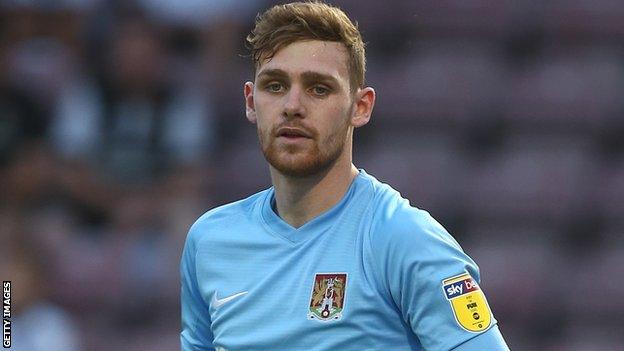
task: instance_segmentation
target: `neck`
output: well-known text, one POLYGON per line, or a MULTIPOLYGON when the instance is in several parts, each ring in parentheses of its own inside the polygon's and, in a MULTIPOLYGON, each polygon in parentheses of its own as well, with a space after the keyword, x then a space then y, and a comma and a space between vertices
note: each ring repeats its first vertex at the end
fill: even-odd
POLYGON ((293 227, 297 228, 321 214, 339 202, 358 173, 357 169, 350 161, 342 165, 338 163, 321 173, 301 178, 295 178, 283 175, 271 166, 271 176, 275 191, 276 207, 277 212, 282 219, 293 227))

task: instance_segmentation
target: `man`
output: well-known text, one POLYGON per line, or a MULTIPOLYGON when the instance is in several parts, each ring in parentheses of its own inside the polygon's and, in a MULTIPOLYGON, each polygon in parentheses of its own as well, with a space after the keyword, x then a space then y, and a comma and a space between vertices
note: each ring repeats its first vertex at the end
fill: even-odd
POLYGON ((375 99, 374 89, 364 86, 365 61, 363 44, 359 31, 340 9, 315 2, 275 6, 257 18, 256 27, 248 37, 256 67, 255 80, 244 85, 247 119, 256 124, 261 148, 269 164, 273 187, 243 200, 214 209, 202 216, 190 229, 181 262, 182 296, 182 350, 454 350, 494 351, 507 349, 479 285, 479 270, 453 238, 426 212, 414 208, 394 190, 352 164, 352 130, 369 122, 375 99))

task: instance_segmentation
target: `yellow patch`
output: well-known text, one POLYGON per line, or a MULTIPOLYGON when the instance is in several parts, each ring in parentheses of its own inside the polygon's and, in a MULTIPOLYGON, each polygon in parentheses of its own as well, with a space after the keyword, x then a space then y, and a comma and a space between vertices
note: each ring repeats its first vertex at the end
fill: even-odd
POLYGON ((442 285, 444 293, 451 306, 458 324, 465 329, 471 332, 480 332, 485 330, 490 326, 492 317, 485 297, 477 282, 467 273, 444 280, 442 285))

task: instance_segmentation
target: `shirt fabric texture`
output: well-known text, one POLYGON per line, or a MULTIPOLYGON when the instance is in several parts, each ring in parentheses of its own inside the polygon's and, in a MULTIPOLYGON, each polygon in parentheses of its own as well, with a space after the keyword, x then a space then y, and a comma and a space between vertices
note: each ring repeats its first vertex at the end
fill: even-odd
POLYGON ((443 287, 444 280, 468 273, 477 283, 481 280, 478 267, 446 230, 425 211, 413 207, 393 189, 361 169, 342 199, 330 209, 298 228, 294 228, 280 218, 273 209, 274 189, 270 188, 242 200, 213 209, 199 218, 190 229, 181 260, 182 306, 181 350, 185 351, 198 350, 236 351, 269 350, 413 350, 446 351, 508 350, 492 315, 490 326, 481 332, 466 331, 457 321, 443 287), (327 320, 311 317, 311 304, 323 273, 341 278, 338 291, 341 301, 339 317, 327 320))

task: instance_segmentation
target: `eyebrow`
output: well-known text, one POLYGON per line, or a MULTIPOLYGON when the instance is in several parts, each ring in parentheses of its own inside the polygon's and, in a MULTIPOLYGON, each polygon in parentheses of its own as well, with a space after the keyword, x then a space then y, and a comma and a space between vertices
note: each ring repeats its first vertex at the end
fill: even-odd
POLYGON ((330 75, 317 72, 310 71, 306 71, 302 73, 302 79, 309 82, 314 81, 319 81, 332 83, 337 85, 339 83, 338 82, 336 78, 330 75))
POLYGON ((275 78, 288 78, 288 74, 284 71, 280 69, 268 69, 263 71, 262 71, 258 74, 257 78, 259 79, 264 77, 275 78))
MULTIPOLYGON (((313 71, 306 71, 300 74, 304 81, 309 82, 322 81, 338 85, 339 84, 337 79, 331 75, 317 72, 313 71)), ((275 78, 288 79, 288 75, 285 70, 277 69, 266 69, 268 70, 261 71, 258 75, 257 79, 268 78, 275 78)))

